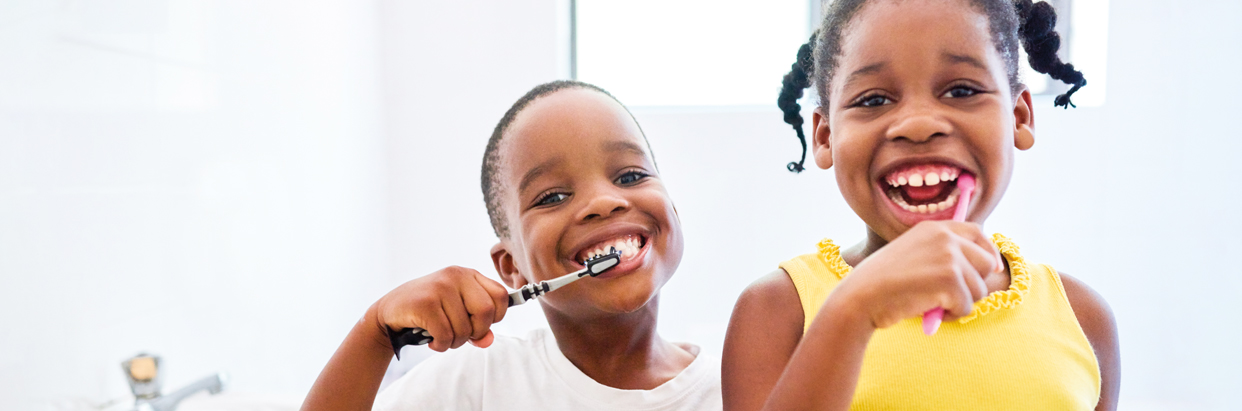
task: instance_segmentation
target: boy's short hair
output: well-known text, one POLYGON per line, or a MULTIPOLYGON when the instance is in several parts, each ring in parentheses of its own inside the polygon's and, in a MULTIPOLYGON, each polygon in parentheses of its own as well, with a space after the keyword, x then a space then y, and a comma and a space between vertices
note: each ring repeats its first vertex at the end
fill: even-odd
MULTIPOLYGON (((557 80, 536 86, 520 98, 509 108, 496 126, 487 144, 483 159, 481 175, 481 187, 492 227, 498 238, 507 238, 509 234, 507 220, 500 201, 500 192, 503 187, 496 177, 502 158, 499 147, 505 133, 518 114, 537 98, 568 89, 586 89, 598 92, 607 96, 618 103, 634 119, 628 108, 607 91, 590 83, 573 80, 557 80)), ((641 129, 641 125, 638 125, 640 133, 648 146, 648 152, 651 153, 650 145, 641 129)), ((654 153, 651 158, 654 164, 654 153)))

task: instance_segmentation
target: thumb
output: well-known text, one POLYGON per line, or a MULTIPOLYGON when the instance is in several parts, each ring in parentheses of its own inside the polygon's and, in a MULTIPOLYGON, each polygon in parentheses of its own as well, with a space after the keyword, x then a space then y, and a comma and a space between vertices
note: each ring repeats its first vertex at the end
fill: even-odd
POLYGON ((468 341, 473 345, 480 348, 487 348, 493 343, 494 339, 494 334, 490 329, 486 335, 478 339, 468 341))

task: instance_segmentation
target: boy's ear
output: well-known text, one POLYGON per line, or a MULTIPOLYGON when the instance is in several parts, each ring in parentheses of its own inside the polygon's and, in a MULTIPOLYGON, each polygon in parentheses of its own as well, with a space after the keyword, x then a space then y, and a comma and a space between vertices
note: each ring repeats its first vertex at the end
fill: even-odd
POLYGON ((501 279, 510 289, 517 289, 527 284, 527 280, 521 275, 515 263, 513 254, 509 250, 503 240, 492 247, 491 251, 491 255, 495 268, 501 279))
POLYGON ((827 170, 833 165, 832 153, 830 143, 830 130, 826 115, 822 112, 822 108, 817 108, 813 111, 812 124, 813 128, 811 141, 813 157, 816 164, 819 168, 827 170))
POLYGON ((1017 149, 1025 151, 1033 147, 1035 141, 1034 132, 1034 119, 1032 97, 1029 89, 1024 88, 1017 97, 1014 106, 1015 125, 1014 136, 1014 144, 1017 149))

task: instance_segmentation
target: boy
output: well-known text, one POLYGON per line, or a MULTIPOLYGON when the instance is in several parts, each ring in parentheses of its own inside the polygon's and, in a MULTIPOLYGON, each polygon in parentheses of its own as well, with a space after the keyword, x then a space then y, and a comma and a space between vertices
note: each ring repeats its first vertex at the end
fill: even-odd
POLYGON ((441 352, 460 347, 468 341, 481 348, 467 348, 428 359, 392 385, 373 404, 379 410, 432 409, 663 409, 692 410, 721 408, 718 360, 701 355, 697 346, 667 342, 656 333, 659 290, 678 267, 683 247, 678 216, 659 177, 644 135, 629 111, 606 91, 582 82, 558 81, 535 87, 511 107, 494 130, 484 157, 482 185, 489 214, 499 240, 490 253, 500 278, 512 289, 582 269, 581 262, 599 250, 615 247, 623 252, 620 264, 598 277, 584 279, 538 299, 552 330, 537 330, 524 337, 494 337, 489 326, 504 318, 508 302, 505 287, 468 268, 449 267, 403 284, 376 302, 349 334, 317 380, 302 410, 369 410, 392 353, 386 330, 420 327, 432 333, 431 349, 441 352))

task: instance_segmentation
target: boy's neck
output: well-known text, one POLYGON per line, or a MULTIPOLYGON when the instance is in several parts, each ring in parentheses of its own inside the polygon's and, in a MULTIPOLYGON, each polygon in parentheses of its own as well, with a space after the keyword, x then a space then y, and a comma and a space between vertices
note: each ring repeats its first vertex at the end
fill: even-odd
POLYGON ((658 308, 658 295, 640 309, 633 312, 586 319, 570 317, 544 305, 544 311, 559 348, 566 358, 585 374, 600 384, 619 389, 652 389, 671 379, 687 367, 697 354, 684 347, 663 340, 656 331, 658 308))

